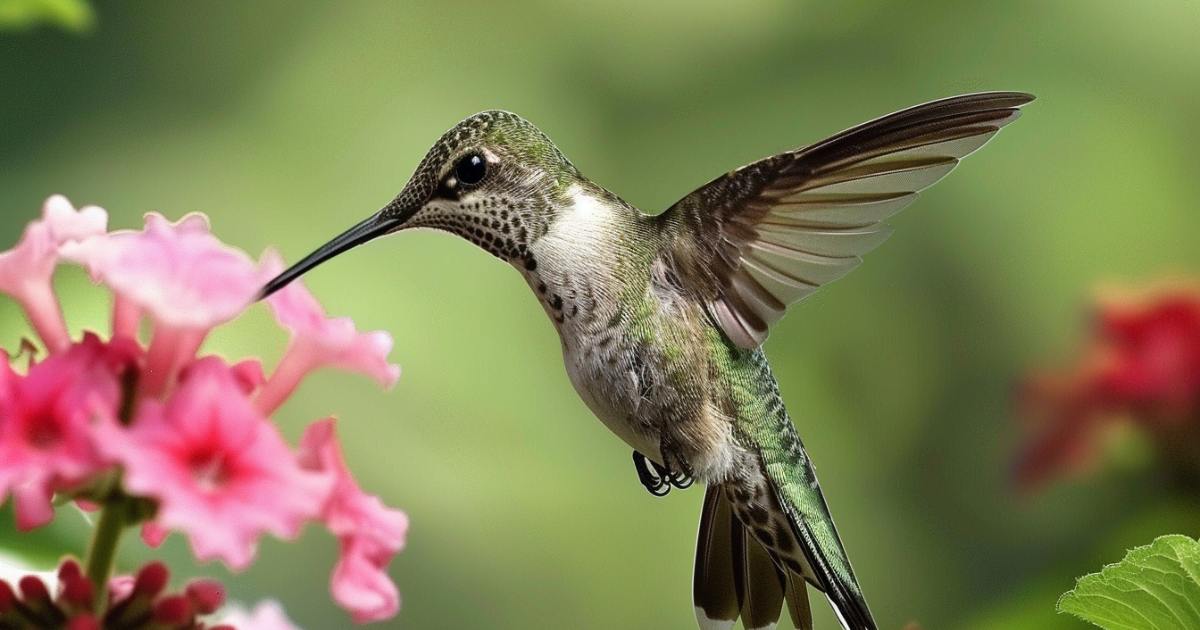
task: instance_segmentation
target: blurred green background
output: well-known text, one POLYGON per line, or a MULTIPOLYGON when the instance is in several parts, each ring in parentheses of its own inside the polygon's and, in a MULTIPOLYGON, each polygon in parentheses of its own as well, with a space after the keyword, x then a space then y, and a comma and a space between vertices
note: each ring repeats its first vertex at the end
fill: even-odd
MULTIPOLYGON (((1053 612, 1055 600, 1079 576, 1164 532, 1197 533, 1198 504, 1174 493, 1142 459, 1026 498, 1014 495, 1008 471, 1019 436, 1011 411, 1011 383, 1028 367, 1065 357, 1084 335, 1084 308, 1096 282, 1130 283, 1200 270, 1200 3, 1178 0, 970 3, 925 1, 563 2, 104 2, 88 5, 0 0, 0 189, 0 243, 11 243, 51 192, 109 209, 115 227, 135 227, 146 210, 208 212, 220 237, 253 253, 274 245, 293 260, 391 199, 436 136, 461 118, 488 107, 515 110, 542 127, 588 176, 652 213, 712 177, 757 157, 814 141, 853 124, 925 100, 974 90, 1019 89, 1039 95, 1023 119, 894 221, 897 234, 856 272, 796 308, 766 343, 789 407, 815 461, 851 557, 882 628, 917 620, 926 628, 1082 628, 1053 612)), ((567 381, 554 331, 518 275, 462 240, 418 231, 365 247, 310 275, 307 282, 331 311, 392 332, 404 374, 396 390, 382 393, 364 379, 327 371, 310 380, 277 417, 290 437, 315 418, 336 413, 351 464, 364 485, 411 515, 409 547, 391 567, 405 597, 402 613, 387 628, 691 628, 691 559, 701 489, 651 499, 636 481, 628 449, 592 418, 567 381)), ((326 594, 336 544, 312 527, 298 545, 266 540, 253 568, 228 580, 237 599, 279 598, 297 623, 312 630, 350 624, 326 594)), ((213 338, 208 349, 228 355, 276 357, 285 339, 260 307, 213 338)), ((81 551, 82 521, 65 510, 55 524, 32 537, 17 537, 3 514, 0 545, 46 563, 63 550, 81 551)), ((106 297, 72 269, 59 275, 69 319, 76 328, 104 326, 106 297)), ((0 346, 12 348, 27 330, 16 307, 0 301, 0 346)), ((198 574, 225 576, 219 564, 194 567, 180 538, 164 547, 173 565, 198 574)), ((130 535, 120 562, 127 570, 151 555, 130 535)), ((818 604, 818 627, 834 627, 828 607, 818 604)))

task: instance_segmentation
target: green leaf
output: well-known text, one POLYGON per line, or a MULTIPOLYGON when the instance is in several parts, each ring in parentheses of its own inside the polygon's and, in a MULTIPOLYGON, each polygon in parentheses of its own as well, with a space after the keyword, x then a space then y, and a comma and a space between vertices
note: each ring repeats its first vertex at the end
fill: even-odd
POLYGON ((85 0, 0 0, 0 30, 16 30, 27 29, 40 24, 51 24, 67 30, 79 32, 86 31, 93 26, 95 18, 91 5, 85 0))
POLYGON ((1084 576, 1077 581, 1076 587, 1061 597, 1057 607, 1060 613, 1069 613, 1108 630, 1186 630, 1200 628, 1200 543, 1183 535, 1161 536, 1151 544, 1131 550, 1121 562, 1104 567, 1100 572, 1084 576))
POLYGON ((83 537, 90 532, 90 527, 79 528, 67 521, 78 520, 61 513, 53 524, 26 532, 17 530, 11 500, 0 508, 0 554, 10 556, 37 570, 52 570, 64 555, 73 554, 80 558, 86 544, 83 537))

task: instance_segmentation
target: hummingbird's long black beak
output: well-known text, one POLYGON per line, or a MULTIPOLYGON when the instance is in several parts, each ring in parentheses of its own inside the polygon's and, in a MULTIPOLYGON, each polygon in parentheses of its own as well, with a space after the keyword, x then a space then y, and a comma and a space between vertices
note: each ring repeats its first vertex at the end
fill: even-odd
POLYGON ((364 220, 328 242, 266 283, 258 294, 257 299, 262 299, 281 289, 294 280, 325 261, 350 249, 393 231, 401 225, 410 213, 397 213, 389 206, 364 220))

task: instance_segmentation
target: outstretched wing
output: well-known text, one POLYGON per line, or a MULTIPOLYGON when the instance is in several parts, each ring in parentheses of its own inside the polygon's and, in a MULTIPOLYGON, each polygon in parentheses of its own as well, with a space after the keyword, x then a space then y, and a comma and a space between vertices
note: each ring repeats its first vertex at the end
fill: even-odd
POLYGON ((1002 127, 1019 117, 1019 108, 1035 98, 1025 93, 995 92, 959 96, 924 104, 857 126, 809 147, 765 158, 716 179, 680 200, 658 218, 672 239, 666 254, 667 262, 684 286, 697 292, 728 337, 741 348, 755 348, 766 339, 770 326, 783 317, 787 307, 858 266, 862 255, 882 242, 891 230, 881 222, 911 203, 920 191, 944 177, 964 157, 981 147, 1002 127))

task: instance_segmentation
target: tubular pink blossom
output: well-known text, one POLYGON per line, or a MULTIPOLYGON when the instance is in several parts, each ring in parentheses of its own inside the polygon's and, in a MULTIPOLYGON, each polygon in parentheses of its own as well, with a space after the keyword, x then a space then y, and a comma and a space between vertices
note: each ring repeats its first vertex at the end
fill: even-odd
POLYGON ((155 330, 147 354, 145 365, 140 383, 140 390, 143 395, 151 397, 159 397, 172 385, 180 368, 193 359, 206 334, 206 330, 179 328, 161 323, 155 330))
POLYGON ((396 585, 392 582, 385 569, 393 554, 377 547, 368 539, 347 536, 341 540, 341 553, 331 577, 331 594, 338 604, 350 611, 352 619, 359 624, 384 620, 394 617, 399 610, 400 598, 396 585))
POLYGON ((68 346, 69 339, 63 317, 52 287, 52 276, 59 257, 60 248, 66 243, 103 234, 106 228, 107 214, 103 209, 91 205, 76 211, 65 197, 57 194, 47 199, 43 206, 43 219, 30 223, 19 242, 14 248, 0 254, 0 292, 8 293, 21 304, 31 324, 51 352, 60 352, 68 346))
MULTIPOLYGON (((326 365, 361 373, 371 377, 385 387, 391 387, 399 377, 400 368, 386 360, 393 344, 390 334, 380 331, 360 333, 349 318, 329 318, 315 298, 300 281, 295 281, 266 299, 278 322, 292 333, 287 351, 255 402, 263 413, 271 413, 287 398, 310 372, 326 365)), ((277 253, 269 249, 263 256, 262 267, 269 277, 282 270, 283 264, 277 253)))
POLYGON ((131 339, 136 339, 141 318, 141 309, 129 300, 119 295, 113 295, 112 319, 113 336, 131 339))
POLYGON ((97 421, 115 422, 121 394, 120 375, 136 359, 137 347, 121 343, 105 344, 89 333, 80 343, 33 366, 24 378, 15 374, 6 362, 0 362, 0 461, 0 500, 9 490, 15 494, 19 527, 26 529, 49 522, 53 512, 49 502, 54 490, 79 484, 105 467, 96 449, 93 434, 97 421))
POLYGON ((180 384, 165 403, 146 399, 129 429, 111 424, 105 425, 103 449, 125 467, 125 488, 135 494, 159 500, 157 527, 185 532, 198 560, 218 558, 235 570, 244 568, 252 561, 259 536, 268 532, 282 538, 294 538, 305 520, 315 517, 326 502, 333 482, 332 475, 302 469, 274 426, 252 406, 245 392, 243 380, 219 359, 210 356, 193 363, 181 377, 180 384))
MULTIPOLYGON (((236 571, 251 563, 263 534, 294 539, 305 522, 320 519, 338 539, 341 553, 330 580, 333 597, 359 622, 387 619, 397 613, 401 598, 386 566, 405 544, 408 517, 361 490, 345 464, 331 420, 316 422, 306 432, 299 453, 292 451, 268 416, 312 370, 328 366, 364 373, 387 387, 395 383, 400 368, 387 362, 393 339, 384 332, 360 333, 349 318, 329 318, 314 297, 298 282, 273 296, 269 302, 279 323, 292 334, 288 347, 269 379, 256 358, 237 362, 196 355, 211 329, 232 319, 250 305, 265 280, 283 266, 277 255, 267 251, 261 266, 211 235, 206 217, 193 213, 172 224, 159 214, 147 214, 143 230, 106 233, 107 214, 97 207, 75 210, 64 197, 47 199, 42 218, 30 224, 16 248, 0 254, 0 291, 14 295, 51 353, 36 363, 37 347, 26 339, 15 357, 0 355, 0 415, 0 506, 11 496, 20 530, 44 525, 53 519, 55 494, 86 509, 104 509, 92 549, 111 550, 121 519, 109 518, 133 507, 140 515, 153 508, 152 520, 141 522, 143 541, 157 547, 172 530, 184 534, 198 560, 218 559, 236 571), (72 344, 51 284, 59 257, 82 264, 94 280, 112 289, 112 337, 104 342, 91 332, 72 344), (149 338, 138 340, 144 317, 151 325, 149 338)), ((112 607, 136 598, 161 624, 190 626, 220 605, 223 595, 210 582, 189 587, 183 595, 159 594, 167 580, 166 567, 156 562, 133 578, 113 579, 107 599, 112 607)), ((37 595, 55 606, 68 604, 81 610, 82 628, 100 627, 91 612, 94 585, 73 560, 62 568, 69 583, 58 599, 37 595)), ((269 602, 240 617, 239 627, 267 630, 293 630, 277 604, 269 602)))
MULTIPOLYGON (((251 303, 263 280, 253 261, 241 251, 225 245, 210 233, 207 217, 197 213, 187 215, 175 223, 170 223, 160 214, 148 213, 143 231, 118 231, 63 246, 63 256, 85 266, 95 281, 105 283, 122 299, 142 310, 157 323, 173 328, 204 331, 232 319, 251 303)), ((130 316, 121 315, 121 325, 127 329, 130 316)))
POLYGON ((398 590, 386 572, 386 568, 393 556, 404 547, 409 522, 403 512, 389 508, 377 497, 363 492, 348 470, 336 439, 334 420, 327 419, 310 424, 301 441, 300 460, 304 468, 331 473, 336 480, 332 494, 322 513, 322 518, 331 532, 340 539, 341 556, 331 577, 331 591, 335 600, 350 612, 356 622, 376 621, 392 617, 398 612, 400 601, 398 590))

